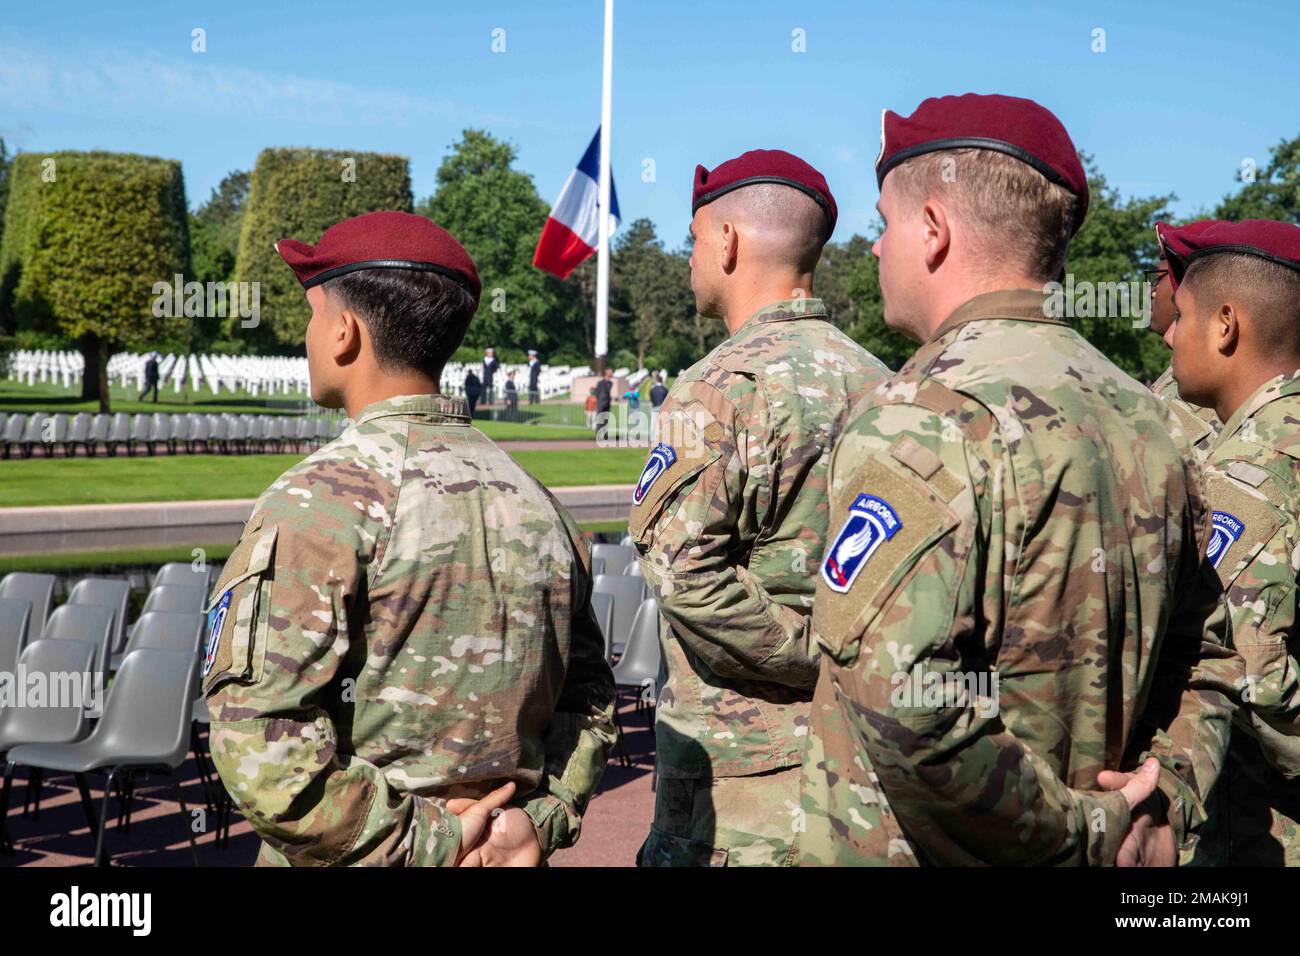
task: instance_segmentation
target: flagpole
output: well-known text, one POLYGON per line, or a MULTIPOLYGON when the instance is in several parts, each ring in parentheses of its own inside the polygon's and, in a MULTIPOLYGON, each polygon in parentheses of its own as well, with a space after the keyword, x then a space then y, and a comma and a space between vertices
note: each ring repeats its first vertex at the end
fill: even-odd
POLYGON ((599 164, 599 218, 597 274, 595 347, 595 366, 597 374, 602 374, 606 365, 608 320, 610 212, 611 204, 611 137, 613 0, 605 0, 604 36, 599 164))

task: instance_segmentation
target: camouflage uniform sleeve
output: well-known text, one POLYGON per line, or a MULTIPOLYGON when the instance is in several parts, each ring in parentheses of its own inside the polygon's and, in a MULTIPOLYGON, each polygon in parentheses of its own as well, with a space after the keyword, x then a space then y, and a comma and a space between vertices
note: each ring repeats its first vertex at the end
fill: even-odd
POLYGON ((1181 855, 1188 857, 1197 840, 1193 831, 1207 820, 1206 801, 1226 758, 1235 699, 1243 677, 1241 659, 1226 645, 1226 616, 1219 600, 1223 587, 1202 558, 1210 520, 1203 495, 1201 470, 1187 453, 1184 458, 1189 492, 1189 511, 1182 551, 1186 558, 1171 607, 1171 616, 1158 652, 1151 689, 1133 738, 1148 747, 1131 764, 1136 766, 1153 756, 1162 764, 1158 788, 1181 855))
POLYGON ((298 498, 274 494, 263 500, 227 564, 211 598, 203 682, 211 716, 210 743, 212 759, 230 795, 262 840, 292 865, 454 865, 462 836, 459 822, 441 800, 400 793, 389 786, 381 769, 354 755, 338 753, 334 713, 349 690, 337 678, 338 669, 366 617, 366 577, 356 530, 328 530, 311 526, 298 498))
MULTIPOLYGON (((1277 479, 1253 463, 1233 461, 1223 473, 1216 471, 1208 482, 1215 532, 1209 548, 1222 547, 1210 556, 1224 588, 1224 608, 1229 620, 1231 645, 1241 657, 1243 669, 1240 697, 1252 734, 1258 738, 1266 758, 1287 780, 1300 777, 1300 650, 1296 560, 1300 550, 1293 515, 1297 514, 1297 502, 1280 488, 1277 479)), ((1288 457, 1283 461, 1288 472, 1294 466, 1288 457)))
POLYGON ((580 529, 560 503, 547 491, 567 530, 574 549, 573 610, 569 660, 562 691, 544 739, 545 767, 542 784, 521 803, 534 823, 545 856, 574 843, 579 838, 582 816, 602 777, 616 735, 614 716, 616 697, 612 672, 605 656, 605 642, 591 605, 592 582, 589 551, 580 529))
MULTIPOLYGON (((1011 465, 992 440, 989 455, 940 412, 915 404, 874 405, 852 423, 834 450, 831 463, 831 535, 818 577, 814 628, 839 706, 901 826, 926 862, 938 865, 1112 863, 1130 819, 1123 795, 1071 789, 1044 760, 1011 734, 998 716, 995 649, 985 648, 979 634, 1001 626, 985 620, 984 592, 1003 587, 1003 558, 1018 544, 992 500, 1011 465)), ((1032 687, 1002 687, 1000 696, 1033 694, 1032 687)))
POLYGON ((752 550, 770 503, 764 434, 761 425, 765 407, 761 388, 753 392, 743 417, 734 403, 708 382, 692 381, 674 389, 662 407, 659 421, 662 440, 652 451, 635 495, 629 530, 638 547, 643 574, 653 587, 660 611, 676 636, 717 675, 728 679, 770 681, 809 690, 816 684, 817 668, 810 646, 810 617, 778 603, 736 557, 752 550))

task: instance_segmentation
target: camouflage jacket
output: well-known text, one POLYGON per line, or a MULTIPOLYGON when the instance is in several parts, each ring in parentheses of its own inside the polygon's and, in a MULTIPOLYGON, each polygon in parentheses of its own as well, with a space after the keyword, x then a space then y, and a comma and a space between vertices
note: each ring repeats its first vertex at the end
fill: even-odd
POLYGON ((1256 391, 1225 425, 1213 450, 1205 484, 1215 528, 1206 554, 1221 578, 1232 646, 1244 659, 1246 683, 1232 741, 1232 772, 1243 776, 1240 786, 1230 786, 1231 805, 1220 804, 1215 850, 1220 862, 1235 865, 1277 863, 1300 864, 1300 650, 1300 402, 1300 370, 1275 377, 1256 391))
POLYGON ((1147 748, 1162 761, 1161 783, 1180 844, 1204 815, 1201 799, 1223 757, 1240 663, 1202 630, 1215 593, 1198 551, 1207 523, 1198 469, 1172 412, 1067 326, 1045 317, 1040 291, 1010 290, 978 296, 954 312, 897 374, 854 412, 831 460, 832 531, 819 576, 813 628, 823 650, 804 771, 802 863, 1021 864, 1112 862, 1130 819, 1123 795, 1099 792, 1099 771, 1131 768, 1147 748))
POLYGON ((1151 391, 1169 403, 1174 409, 1194 448, 1198 462, 1204 465, 1207 461, 1222 425, 1213 409, 1194 405, 1181 398, 1177 384, 1170 365, 1151 386, 1151 391))
POLYGON ((590 602, 589 554, 577 527, 545 490, 470 424, 463 400, 428 395, 398 397, 369 405, 342 435, 287 471, 261 497, 211 596, 203 685, 211 714, 211 754, 229 793, 264 842, 260 864, 440 865, 454 863, 461 838, 458 820, 444 805, 446 797, 477 796, 511 778, 547 852, 576 840, 582 812, 600 777, 613 736, 613 681, 590 602))
POLYGON ((821 299, 782 300, 757 311, 729 338, 677 379, 659 414, 659 438, 637 486, 630 524, 645 577, 653 588, 666 624, 664 655, 667 677, 657 713, 657 757, 661 774, 685 777, 742 776, 800 764, 808 705, 817 670, 808 632, 816 569, 827 527, 826 466, 829 452, 853 403, 886 378, 888 370, 828 321, 821 299))

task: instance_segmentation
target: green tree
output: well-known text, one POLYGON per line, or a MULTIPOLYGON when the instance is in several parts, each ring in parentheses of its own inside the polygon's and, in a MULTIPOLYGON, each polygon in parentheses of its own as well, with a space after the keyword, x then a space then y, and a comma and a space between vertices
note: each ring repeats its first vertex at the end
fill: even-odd
MULTIPOLYGON (((201 283, 216 282, 226 283, 233 280, 245 205, 252 175, 246 171, 236 171, 225 176, 206 202, 189 216, 189 226, 194 279, 201 283)), ((205 316, 196 321, 194 344, 196 348, 205 348, 220 336, 224 322, 219 316, 205 316)))
POLYGON ((156 282, 171 286, 175 275, 187 273, 190 265, 183 178, 179 162, 130 154, 61 152, 49 154, 24 153, 15 157, 0 260, 0 310, 11 316, 16 328, 55 333, 79 347, 86 362, 82 398, 98 400, 101 411, 109 411, 106 365, 109 351, 121 348, 182 348, 188 343, 189 325, 157 307, 156 282))
POLYGON ((327 228, 344 219, 375 211, 393 210, 411 212, 413 198, 407 157, 350 151, 289 148, 264 149, 258 157, 250 183, 241 229, 234 276, 236 282, 257 283, 260 312, 257 326, 244 326, 244 317, 230 316, 226 327, 237 340, 262 349, 301 352, 303 335, 310 313, 299 282, 275 251, 275 243, 286 236, 315 244, 327 228))
POLYGON ((581 290, 576 281, 563 282, 532 267, 532 257, 549 211, 529 175, 514 168, 516 147, 481 130, 467 129, 446 155, 437 172, 435 194, 418 204, 417 211, 450 231, 464 245, 475 262, 483 288, 479 308, 464 341, 473 347, 535 348, 548 357, 583 346, 581 290))
MULTIPOLYGON (((1081 283, 1139 282, 1143 280, 1142 270, 1152 268, 1159 258, 1154 229, 1155 223, 1170 219, 1168 207, 1175 195, 1130 198, 1123 201, 1117 190, 1110 186, 1089 155, 1080 154, 1089 173, 1090 205, 1085 222, 1071 243, 1066 263, 1066 274, 1072 276, 1076 287, 1081 283)), ((1157 335, 1143 325, 1141 315, 1080 317, 1068 319, 1080 333, 1125 371, 1144 382, 1151 382, 1169 363, 1169 351, 1157 335)))
POLYGON ((1290 140, 1283 140, 1271 151, 1269 160, 1261 171, 1252 167, 1238 170, 1237 181, 1242 184, 1238 192, 1224 198, 1214 213, 1214 218, 1236 221, 1246 219, 1270 219, 1300 224, 1300 135, 1290 140))
POLYGON ((5 208, 9 193, 9 180, 12 158, 8 152, 4 138, 0 136, 0 242, 3 242, 3 229, 5 208))
POLYGON ((642 218, 631 223, 618 239, 612 259, 611 294, 611 335, 618 346, 625 347, 636 356, 637 368, 646 367, 647 363, 668 365, 679 353, 670 340, 676 337, 669 333, 694 316, 694 302, 689 283, 689 267, 683 257, 665 251, 650 219, 642 218))
POLYGON ((844 243, 829 243, 824 250, 814 281, 814 292, 825 301, 832 320, 857 342, 895 371, 916 348, 916 344, 886 326, 883 316, 883 301, 879 285, 878 261, 870 252, 874 240, 856 234, 844 243))

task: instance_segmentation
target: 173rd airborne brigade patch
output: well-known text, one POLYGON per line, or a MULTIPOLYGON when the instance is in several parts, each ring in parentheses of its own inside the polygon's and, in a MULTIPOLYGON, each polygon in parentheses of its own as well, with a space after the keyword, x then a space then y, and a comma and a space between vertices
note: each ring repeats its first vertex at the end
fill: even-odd
POLYGON ((826 584, 837 593, 847 592, 860 572, 874 552, 882 543, 891 539, 903 526, 895 509, 884 499, 861 492, 851 506, 848 518, 828 549, 822 568, 822 577, 826 584))
POLYGON ((651 452, 635 487, 633 497, 633 505, 640 505, 657 479, 670 469, 677 460, 677 456, 672 446, 660 442, 651 452))
POLYGON ((1214 511, 1212 515, 1212 536, 1206 548, 1206 557, 1217 570, 1224 556, 1245 530, 1245 523, 1228 512, 1214 511))

